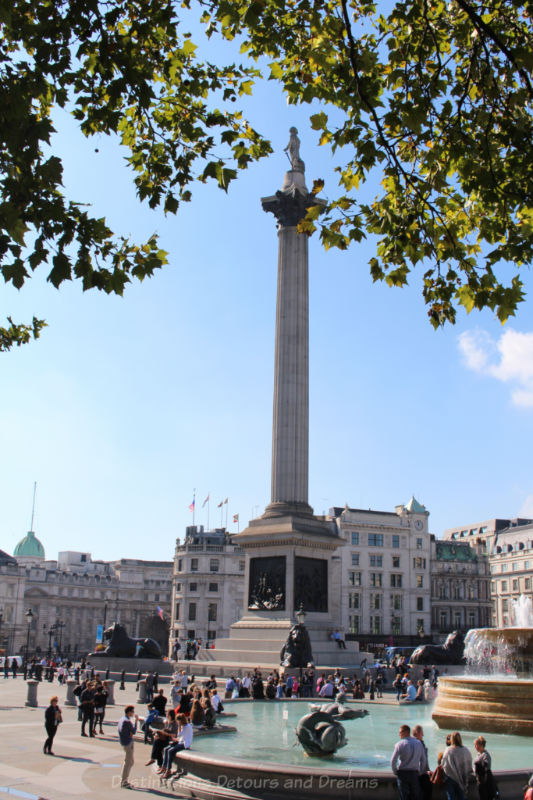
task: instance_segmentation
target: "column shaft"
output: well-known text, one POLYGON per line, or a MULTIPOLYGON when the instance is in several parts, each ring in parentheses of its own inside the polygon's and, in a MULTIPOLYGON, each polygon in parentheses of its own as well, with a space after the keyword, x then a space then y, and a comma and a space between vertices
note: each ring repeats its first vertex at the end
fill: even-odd
POLYGON ((295 226, 279 228, 278 272, 274 385, 272 471, 271 502, 308 503, 308 441, 309 419, 309 338, 308 257, 308 237, 304 234, 299 234, 295 226))

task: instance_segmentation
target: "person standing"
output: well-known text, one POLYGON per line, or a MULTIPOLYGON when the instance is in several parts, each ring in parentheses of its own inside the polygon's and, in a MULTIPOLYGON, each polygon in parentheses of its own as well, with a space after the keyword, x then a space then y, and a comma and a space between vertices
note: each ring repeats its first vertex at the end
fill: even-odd
POLYGON ((444 752, 442 761, 442 765, 445 777, 445 789, 448 800, 464 800, 467 793, 469 778, 473 771, 472 758, 468 748, 463 746, 460 732, 454 732, 451 736, 451 744, 444 752))
POLYGON ((428 757, 428 751, 423 739, 424 733, 421 725, 417 725, 412 729, 412 734, 423 746, 425 757, 419 773, 419 781, 422 800, 431 800, 433 786, 431 782, 431 772, 429 768, 428 757))
POLYGON ((491 756, 486 750, 486 741, 483 736, 479 736, 474 742, 474 746, 478 754, 477 758, 474 761, 474 770, 478 786, 479 796, 480 800, 493 800, 498 797, 498 788, 491 769, 491 756))
POLYGON ((124 760, 121 775, 121 787, 126 788, 133 788, 128 780, 131 769, 134 763, 134 738, 137 728, 138 716, 134 713, 135 711, 133 704, 125 707, 124 714, 118 722, 118 731, 120 743, 124 751, 124 760))
POLYGON ((154 682, 153 673, 149 670, 145 679, 146 696, 146 700, 147 704, 152 703, 154 692, 154 682))
POLYGON ((55 735, 57 731, 57 727, 62 720, 62 716, 61 711, 58 705, 58 697, 53 695, 50 699, 50 704, 45 711, 45 729, 47 734, 47 738, 42 749, 44 754, 54 755, 51 749, 55 735))
POLYGON ((80 696, 80 704, 82 716, 81 736, 87 736, 85 729, 87 723, 89 723, 89 736, 94 737, 93 727, 94 725, 94 701, 95 693, 93 684, 89 681, 80 696))
POLYGON ((421 796, 419 780, 419 775, 423 767, 426 757, 422 743, 411 735, 410 727, 404 723, 399 730, 400 740, 396 743, 391 760, 391 768, 397 779, 400 800, 421 800, 421 796))

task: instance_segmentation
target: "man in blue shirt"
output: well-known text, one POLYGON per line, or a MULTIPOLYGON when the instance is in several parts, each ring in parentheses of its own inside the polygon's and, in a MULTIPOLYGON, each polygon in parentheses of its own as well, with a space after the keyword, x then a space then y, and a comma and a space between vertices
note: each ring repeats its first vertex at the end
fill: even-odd
POLYGON ((128 781, 129 774, 134 762, 133 752, 134 744, 134 737, 137 727, 138 716, 134 714, 134 706, 130 705, 125 708, 124 715, 118 722, 118 731, 120 743, 124 751, 124 761, 121 776, 121 786, 125 788, 134 788, 128 781))
POLYGON ((397 779, 397 783, 400 796, 400 800, 421 800, 419 777, 426 762, 426 757, 423 745, 419 740, 411 736, 410 726, 403 724, 399 730, 400 740, 396 743, 391 760, 391 768, 397 779))

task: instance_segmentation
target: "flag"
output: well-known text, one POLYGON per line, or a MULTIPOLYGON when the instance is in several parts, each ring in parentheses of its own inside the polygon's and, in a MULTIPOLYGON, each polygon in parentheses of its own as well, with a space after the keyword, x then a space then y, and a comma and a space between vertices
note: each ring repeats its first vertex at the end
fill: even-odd
POLYGON ((227 504, 228 502, 228 497, 226 497, 225 501, 224 499, 224 504, 227 504))
POLYGON ((233 521, 234 523, 238 523, 239 519, 239 514, 235 514, 233 517, 233 521))
POLYGON ((208 494, 208 495, 204 501, 202 505, 202 508, 209 502, 210 498, 210 494, 208 494))
POLYGON ((164 618, 162 607, 158 606, 157 607, 158 616, 163 620, 164 618))
POLYGON ((223 502, 222 500, 217 506, 217 508, 218 508, 222 507, 224 503, 223 502))
POLYGON ((191 504, 189 506, 189 511, 193 512, 195 508, 195 498, 193 498, 193 500, 191 504))

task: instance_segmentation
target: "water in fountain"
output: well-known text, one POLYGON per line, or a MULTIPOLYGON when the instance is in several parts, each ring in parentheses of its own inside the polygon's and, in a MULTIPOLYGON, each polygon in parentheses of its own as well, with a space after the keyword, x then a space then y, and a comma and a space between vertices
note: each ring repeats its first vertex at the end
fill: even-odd
POLYGON ((512 601, 514 623, 516 627, 525 628, 533 628, 533 606, 532 597, 521 594, 518 599, 512 601))
POLYGON ((513 621, 514 625, 499 629, 473 629, 468 632, 466 637, 464 654, 469 666, 468 672, 487 674, 493 673, 507 675, 515 673, 522 677, 526 677, 533 674, 533 608, 531 598, 521 594, 518 599, 512 602, 513 621))

